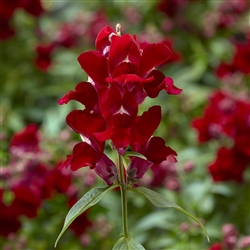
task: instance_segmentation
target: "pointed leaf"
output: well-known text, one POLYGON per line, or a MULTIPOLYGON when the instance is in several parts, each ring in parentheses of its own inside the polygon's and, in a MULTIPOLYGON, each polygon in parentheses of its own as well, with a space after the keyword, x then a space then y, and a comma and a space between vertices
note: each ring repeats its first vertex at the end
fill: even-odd
POLYGON ((82 198, 77 201, 69 211, 65 219, 64 225, 55 243, 55 248, 57 244, 62 235, 70 225, 76 218, 90 207, 98 203, 103 197, 107 192, 117 187, 119 185, 112 185, 114 186, 98 187, 97 187, 91 190, 85 194, 82 198))
POLYGON ((168 200, 162 195, 154 191, 147 188, 141 187, 137 187, 139 188, 134 188, 128 189, 131 191, 135 193, 148 199, 151 203, 157 207, 162 208, 173 208, 180 211, 185 214, 187 215, 198 223, 204 231, 207 238, 208 242, 210 242, 208 234, 205 228, 198 218, 197 218, 193 215, 189 213, 185 210, 176 204, 168 200))
POLYGON ((123 237, 119 239, 116 243, 112 250, 145 250, 145 249, 142 245, 137 242, 132 238, 127 238, 123 237))
POLYGON ((145 160, 147 160, 147 158, 143 155, 137 152, 132 151, 128 151, 122 156, 125 157, 137 157, 141 158, 145 160))

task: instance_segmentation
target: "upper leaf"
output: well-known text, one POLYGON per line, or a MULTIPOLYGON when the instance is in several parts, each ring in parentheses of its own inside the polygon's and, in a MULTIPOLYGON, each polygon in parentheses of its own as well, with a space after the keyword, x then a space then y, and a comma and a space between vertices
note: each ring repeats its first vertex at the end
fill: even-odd
POLYGON ((133 151, 128 151, 122 156, 127 157, 136 157, 146 160, 148 159, 143 155, 137 152, 133 151))
POLYGON ((171 207, 182 212, 187 215, 198 223, 201 227, 205 233, 207 237, 207 240, 210 242, 208 234, 205 228, 198 218, 197 218, 193 215, 189 213, 185 210, 176 204, 168 200, 162 195, 154 191, 147 188, 141 187, 139 187, 134 189, 135 188, 128 189, 131 191, 142 196, 147 198, 150 202, 157 207, 162 208, 166 208, 171 207))
POLYGON ((62 230, 59 235, 55 243, 55 248, 57 244, 57 243, 63 234, 69 226, 76 218, 90 207, 98 203, 103 197, 107 192, 117 187, 119 185, 112 185, 114 186, 98 187, 93 189, 88 192, 79 200, 74 205, 69 211, 65 219, 64 225, 62 230))
POLYGON ((112 250, 145 250, 145 249, 142 245, 137 242, 132 238, 127 238, 123 237, 119 239, 116 243, 112 250))

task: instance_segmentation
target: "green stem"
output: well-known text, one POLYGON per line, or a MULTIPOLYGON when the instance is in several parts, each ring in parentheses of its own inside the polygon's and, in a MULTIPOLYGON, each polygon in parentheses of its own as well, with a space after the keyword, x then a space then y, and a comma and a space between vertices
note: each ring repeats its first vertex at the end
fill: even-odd
POLYGON ((120 187, 121 193, 122 211, 122 215, 123 231, 123 235, 125 238, 129 238, 128 228, 127 213, 127 189, 124 175, 123 166, 122 156, 119 153, 118 158, 118 163, 120 178, 120 187))

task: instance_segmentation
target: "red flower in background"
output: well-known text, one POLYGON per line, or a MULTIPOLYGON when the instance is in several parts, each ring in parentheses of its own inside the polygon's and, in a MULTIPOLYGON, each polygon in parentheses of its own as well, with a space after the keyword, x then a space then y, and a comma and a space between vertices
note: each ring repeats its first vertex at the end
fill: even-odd
POLYGON ((7 39, 15 34, 15 32, 10 25, 11 19, 14 13, 18 8, 22 8, 23 9, 27 12, 35 17, 39 17, 41 14, 45 12, 41 4, 41 0, 9 0, 11 1, 5 0, 1 0, 0 5, 0 14, 1 18, 0 19, 0 39, 3 40, 7 39))
POLYGON ((31 152, 36 153, 40 151, 39 147, 39 143, 38 128, 35 124, 31 124, 29 125, 21 131, 15 134, 12 138, 10 142, 10 150, 12 153, 12 154, 16 152, 17 151, 21 153, 27 152, 31 152))
POLYGON ((222 78, 231 77, 233 73, 238 72, 240 72, 244 74, 250 74, 250 66, 249 68, 250 62, 250 39, 246 39, 246 41, 244 42, 235 42, 234 44, 235 48, 235 52, 231 63, 227 63, 223 62, 220 64, 216 70, 216 75, 220 78, 222 78))
POLYGON ((230 137, 233 141, 233 148, 228 148, 222 147, 217 154, 217 160, 209 166, 209 170, 215 182, 216 181, 234 180, 240 182, 243 180, 242 176, 244 171, 250 164, 250 135, 248 131, 250 130, 250 103, 244 100, 237 99, 228 93, 219 91, 214 93, 210 99, 209 105, 205 110, 205 112, 202 118, 198 118, 193 121, 193 127, 197 130, 199 134, 198 138, 199 142, 205 142, 213 139, 217 139, 225 137, 230 137))
POLYGON ((243 154, 238 151, 235 147, 231 149, 230 149, 223 147, 218 150, 216 159, 213 163, 208 166, 209 172, 210 172, 212 176, 214 181, 218 182, 219 181, 223 181, 234 180, 238 182, 242 182, 243 180, 243 173, 250 163, 250 158, 243 154))
POLYGON ((172 55, 170 50, 164 43, 152 44, 147 42, 139 43, 136 37, 128 34, 121 36, 107 26, 100 31, 95 42, 96 50, 84 52, 77 58, 82 68, 88 75, 88 82, 81 82, 76 86, 75 91, 71 91, 60 99, 57 103, 62 104, 67 103, 71 100, 77 100, 85 106, 85 110, 74 110, 68 115, 66 120, 69 126, 76 132, 80 134, 83 142, 76 145, 73 150, 73 154, 68 156, 60 168, 69 167, 73 170, 86 166, 93 168, 98 167, 96 171, 99 176, 104 179, 107 184, 111 185, 117 175, 117 171, 113 170, 115 165, 103 152, 105 141, 110 140, 112 141, 113 148, 123 155, 130 147, 135 151, 139 152, 145 156, 147 160, 131 158, 131 164, 128 170, 130 173, 130 179, 141 179, 143 175, 152 164, 158 164, 166 159, 171 155, 177 155, 175 151, 165 145, 164 140, 158 137, 152 137, 153 133, 159 125, 161 118, 161 110, 160 106, 154 106, 140 116, 138 116, 138 107, 144 100, 147 96, 153 98, 157 97, 160 91, 164 90, 169 94, 179 94, 182 90, 174 86, 172 79, 166 76, 161 72, 155 68, 169 59, 172 55), (103 163, 103 171, 100 167, 103 163))
POLYGON ((2 189, 0 189, 0 221, 1 225, 0 230, 0 235, 4 237, 7 237, 10 233, 14 233, 18 231, 21 227, 21 223, 19 219, 17 217, 16 210, 13 205, 8 206, 4 203, 3 198, 4 192, 6 192, 2 189))
MULTIPOLYGON (((21 131, 15 134, 10 141, 10 145, 9 149, 10 155, 10 167, 1 167, 0 176, 1 180, 5 180, 3 189, 0 189, 0 224, 5 226, 0 226, 0 236, 7 237, 12 233, 16 233, 21 227, 20 217, 25 216, 31 219, 37 217, 40 208, 44 200, 53 197, 57 193, 65 193, 70 199, 71 195, 70 190, 74 189, 72 182, 73 181, 71 173, 67 171, 62 171, 56 168, 60 164, 58 164, 52 168, 40 162, 43 157, 44 152, 40 149, 38 127, 34 124, 30 124, 21 131), (5 192, 8 192, 13 195, 13 199, 6 204, 3 198, 5 192)), ((86 218, 82 218, 82 222, 87 222, 86 218)), ((91 224, 86 224, 85 227, 86 228, 91 224)))
POLYGON ((210 246, 209 250, 223 250, 223 247, 221 243, 215 243, 211 246, 210 246))
POLYGON ((164 13, 170 18, 174 18, 179 15, 180 11, 181 10, 185 7, 190 0, 161 0, 159 4, 158 9, 164 13))
POLYGON ((46 71, 51 67, 52 63, 51 55, 55 47, 55 45, 53 44, 43 44, 45 45, 40 45, 36 47, 37 56, 35 60, 36 67, 37 65, 41 70, 46 71))

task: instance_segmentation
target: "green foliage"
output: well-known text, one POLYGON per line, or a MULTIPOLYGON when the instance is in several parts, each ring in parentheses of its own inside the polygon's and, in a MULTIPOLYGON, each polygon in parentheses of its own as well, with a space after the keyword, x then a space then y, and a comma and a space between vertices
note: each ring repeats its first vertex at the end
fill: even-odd
POLYGON ((119 239, 116 243, 112 250, 144 250, 146 249, 132 238, 125 238, 123 237, 119 239))
POLYGON ((76 218, 85 211, 92 206, 93 206, 99 202, 107 192, 117 187, 117 185, 112 185, 114 186, 98 187, 97 187, 93 189, 88 192, 76 203, 74 205, 69 211, 65 219, 65 220, 62 231, 60 233, 55 243, 55 248, 57 244, 62 235, 65 231, 76 218))
POLYGON ((148 199, 151 202, 157 207, 162 208, 173 208, 187 215, 198 223, 201 227, 205 233, 207 237, 207 240, 210 241, 209 238, 208 234, 205 228, 198 218, 197 218, 179 206, 174 203, 170 201, 160 194, 159 194, 156 192, 147 188, 141 187, 135 189, 131 189, 129 190, 139 195, 141 195, 148 199))

